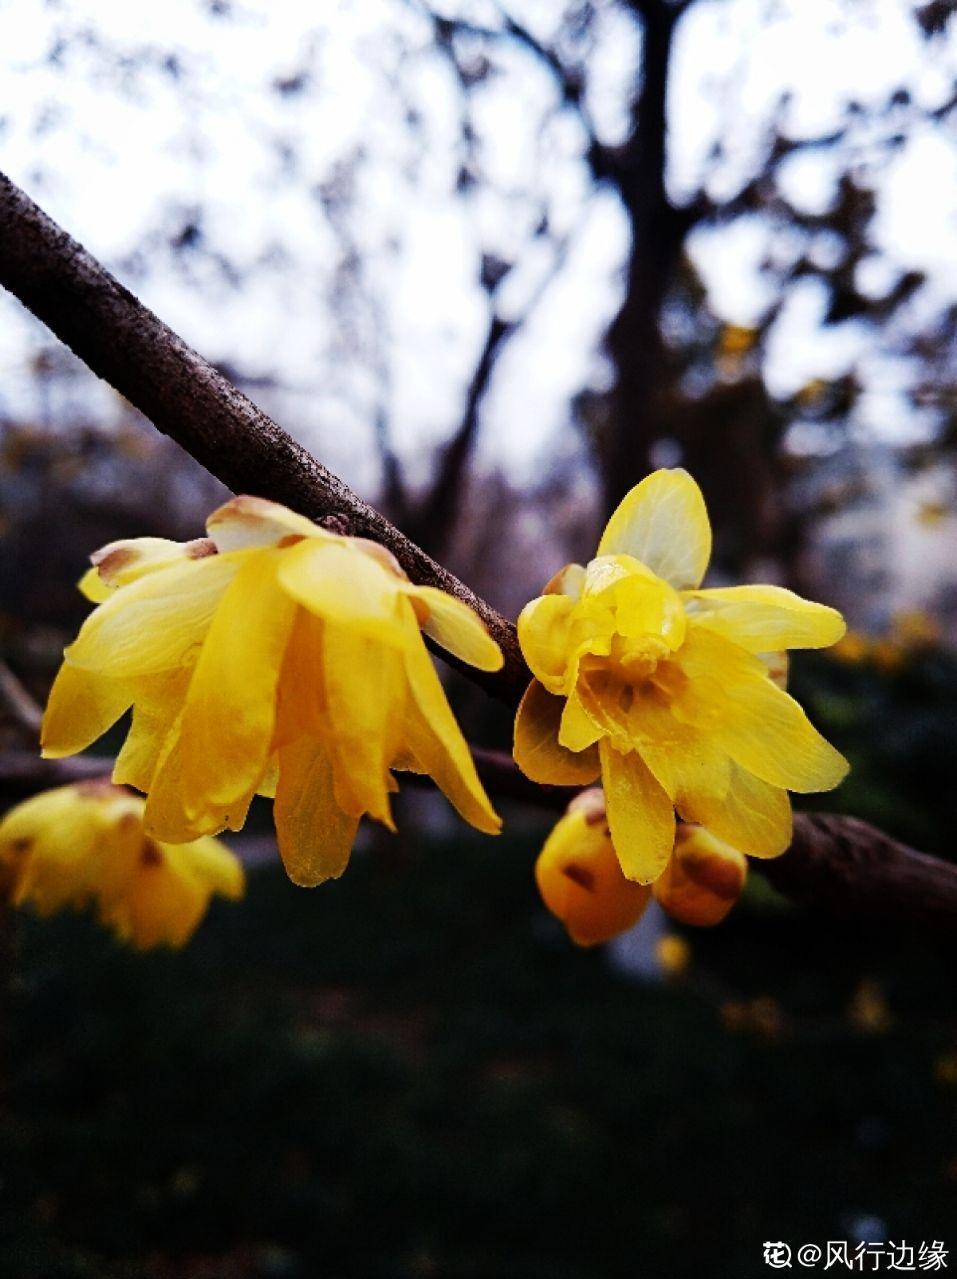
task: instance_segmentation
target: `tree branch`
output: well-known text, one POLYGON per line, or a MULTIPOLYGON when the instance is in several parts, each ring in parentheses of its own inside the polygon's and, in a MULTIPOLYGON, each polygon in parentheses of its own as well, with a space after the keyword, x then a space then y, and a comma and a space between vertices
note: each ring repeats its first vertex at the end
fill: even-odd
POLYGON ((315 520, 330 515, 344 519, 352 533, 377 541, 389 549, 415 583, 436 586, 464 601, 481 616, 506 658, 503 671, 489 675, 462 668, 489 693, 515 706, 531 678, 518 645, 514 626, 424 552, 315 459, 142 304, 7 177, 0 172, 0 281, 103 379, 231 489, 276 500, 315 520))

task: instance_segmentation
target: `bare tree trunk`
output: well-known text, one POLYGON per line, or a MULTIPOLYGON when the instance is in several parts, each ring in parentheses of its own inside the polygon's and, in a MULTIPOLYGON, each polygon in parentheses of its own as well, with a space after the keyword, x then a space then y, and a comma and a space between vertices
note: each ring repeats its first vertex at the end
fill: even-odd
POLYGON ((670 203, 665 187, 668 79, 675 27, 685 7, 662 0, 630 0, 643 21, 642 78, 633 106, 631 136, 616 158, 615 168, 619 191, 631 224, 632 240, 624 302, 610 330, 607 343, 616 371, 611 427, 599 450, 605 512, 609 514, 623 495, 651 466, 651 446, 661 432, 665 369, 661 325, 662 309, 693 214, 670 203))

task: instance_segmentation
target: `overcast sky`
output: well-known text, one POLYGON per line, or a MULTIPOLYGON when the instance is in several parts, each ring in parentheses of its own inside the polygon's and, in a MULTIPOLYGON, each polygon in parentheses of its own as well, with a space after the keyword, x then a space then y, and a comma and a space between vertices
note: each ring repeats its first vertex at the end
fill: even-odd
MULTIPOLYGON (((203 354, 251 376, 278 378, 281 392, 253 392, 325 461, 367 491, 375 484, 373 420, 381 405, 402 456, 422 477, 430 449, 454 428, 487 321, 486 300, 476 281, 482 253, 517 261, 502 305, 518 315, 535 299, 532 315, 501 361, 485 411, 479 458, 522 479, 542 474, 555 451, 574 447, 568 401, 582 386, 602 383, 601 337, 615 309, 628 233, 615 196, 594 190, 582 159, 583 134, 571 114, 554 111, 556 86, 543 67, 515 45, 498 45, 495 74, 472 94, 481 181, 466 199, 455 191, 461 162, 460 96, 446 59, 434 49, 430 24, 410 0, 236 2, 224 18, 205 0, 140 5, 124 0, 0 0, 0 66, 6 91, 0 128, 0 165, 203 354), (334 315, 330 298, 351 247, 361 251, 362 274, 334 315), (345 211, 320 204, 315 191, 352 165, 352 189, 345 211), (544 212, 564 247, 561 269, 532 231, 544 212), (203 229, 196 252, 171 253, 169 239, 189 224, 203 229)), ((877 109, 900 82, 928 109, 947 99, 957 75, 957 37, 927 46, 902 0, 698 0, 681 26, 671 90, 669 184, 682 199, 706 182, 715 197, 732 194, 762 151, 768 119, 783 90, 792 91, 785 124, 793 137, 811 137, 834 128, 849 100, 877 109), (719 135, 729 158, 711 171, 707 155, 719 135)), ((930 308, 957 297, 957 148, 951 126, 929 125, 916 130, 874 177, 880 191, 871 274, 877 291, 905 267, 931 275, 930 308)), ((919 435, 923 423, 905 408, 893 362, 855 321, 821 329, 825 298, 810 280, 790 295, 768 343, 764 373, 772 393, 790 394, 810 380, 858 369, 872 390, 861 401, 859 430, 894 441, 919 435)), ((759 264, 770 248, 767 223, 752 219, 693 238, 692 249, 717 315, 737 324, 754 324, 769 303, 759 264)), ((607 3, 597 26, 589 109, 604 140, 620 139, 639 46, 637 31, 607 3)), ((5 297, 0 300, 0 413, 27 419, 39 411, 28 361, 38 342, 37 326, 5 297)), ((817 150, 795 160, 781 175, 788 197, 810 210, 826 211, 834 192, 834 155, 817 150)), ((546 39, 557 4, 532 0, 509 8, 546 39)), ((495 27, 502 20, 496 4, 435 5, 495 27)), ((104 422, 117 413, 109 395, 83 382, 80 392, 104 422)), ((875 163, 864 132, 857 139, 862 166, 875 163)))

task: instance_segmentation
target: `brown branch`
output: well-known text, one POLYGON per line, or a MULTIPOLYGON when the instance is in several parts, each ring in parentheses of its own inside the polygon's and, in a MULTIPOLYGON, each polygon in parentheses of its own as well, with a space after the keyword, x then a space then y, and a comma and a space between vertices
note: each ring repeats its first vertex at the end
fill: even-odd
POLYGON ((352 532, 379 542, 391 551, 414 582, 437 587, 463 600, 481 616, 506 657, 503 670, 494 675, 465 672, 493 695, 515 706, 530 678, 517 642, 514 626, 424 552, 313 457, 142 304, 7 177, 0 172, 0 281, 103 379, 231 489, 276 500, 314 519, 332 515, 344 519, 352 532))

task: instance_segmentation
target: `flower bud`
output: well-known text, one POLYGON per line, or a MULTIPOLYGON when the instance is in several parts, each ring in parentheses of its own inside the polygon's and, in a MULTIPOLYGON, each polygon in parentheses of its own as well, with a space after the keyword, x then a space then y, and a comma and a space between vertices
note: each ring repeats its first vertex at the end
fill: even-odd
POLYGON ((605 815, 604 797, 599 789, 591 789, 576 797, 550 834, 536 862, 535 878, 545 905, 564 925, 571 939, 580 946, 591 946, 605 941, 631 927, 641 917, 650 899, 651 888, 626 879, 612 845, 605 815))
POLYGON ((695 926, 710 926, 722 922, 742 892, 747 874, 746 858, 737 850, 715 837, 703 827, 680 823, 673 854, 665 870, 652 886, 655 899, 676 921, 695 926))

